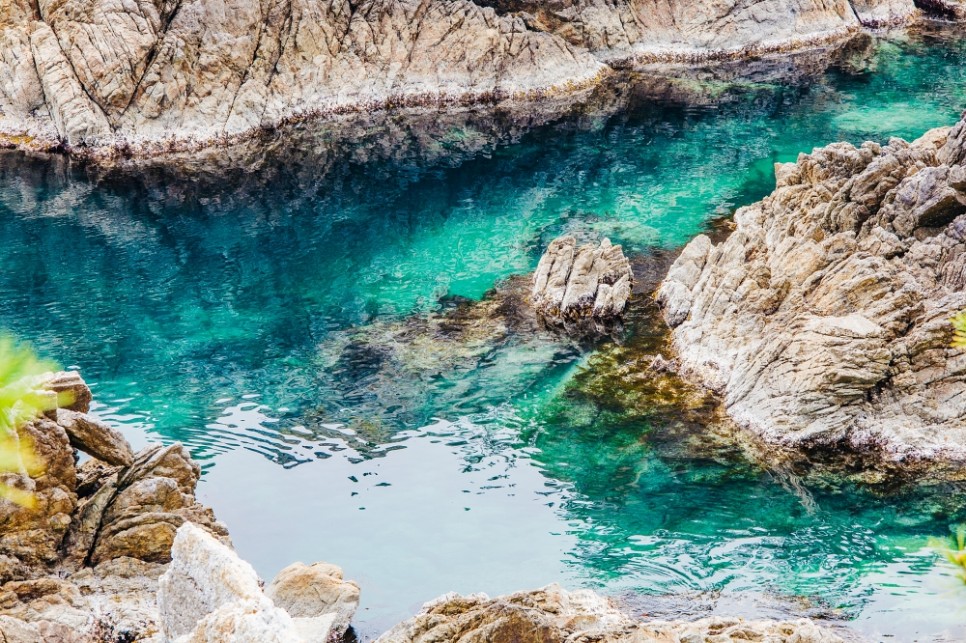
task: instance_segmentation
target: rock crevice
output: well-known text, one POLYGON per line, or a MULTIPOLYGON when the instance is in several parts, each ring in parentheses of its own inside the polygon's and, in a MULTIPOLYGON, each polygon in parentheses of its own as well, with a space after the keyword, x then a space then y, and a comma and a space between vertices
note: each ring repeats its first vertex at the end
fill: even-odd
POLYGON ((0 11, 0 143, 38 149, 60 146, 79 154, 147 153, 208 145, 301 118, 340 111, 409 105, 456 103, 567 92, 597 82, 614 67, 635 61, 684 60, 745 56, 827 42, 869 27, 904 24, 923 13, 958 17, 959 4, 946 0, 915 3, 911 0, 767 0, 710 3, 679 0, 521 0, 505 1, 373 0, 318 3, 301 0, 258 2, 251 0, 44 0, 35 6, 30 0, 1 0, 0 11))
POLYGON ((951 347, 952 316, 966 307, 966 203, 962 121, 955 128, 931 131, 913 143, 893 138, 887 145, 838 143, 800 156, 797 162, 776 166, 776 190, 762 202, 737 210, 735 232, 716 246, 706 236, 693 240, 671 268, 658 293, 685 372, 722 394, 730 417, 768 444, 802 450, 836 446, 871 455, 884 466, 914 471, 918 465, 956 476, 966 458, 966 354, 951 347))

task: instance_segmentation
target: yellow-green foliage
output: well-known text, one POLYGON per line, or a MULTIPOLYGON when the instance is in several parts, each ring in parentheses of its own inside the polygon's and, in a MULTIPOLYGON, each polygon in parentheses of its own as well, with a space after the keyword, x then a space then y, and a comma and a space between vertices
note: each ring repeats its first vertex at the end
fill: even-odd
MULTIPOLYGON (((39 474, 41 470, 33 449, 26 436, 18 433, 19 428, 56 404, 57 400, 50 395, 37 390, 36 383, 37 376, 56 369, 54 364, 39 359, 29 347, 17 344, 11 337, 0 336, 0 474, 15 473, 39 474)), ((0 482, 0 498, 26 506, 32 506, 35 498, 28 492, 0 482)))
POLYGON ((930 544, 946 557, 949 561, 960 569, 958 576, 966 583, 966 524, 962 524, 955 527, 952 534, 946 539, 933 539, 930 544))
POLYGON ((952 345, 954 347, 962 349, 966 349, 966 309, 953 317, 951 321, 954 328, 954 335, 952 345))

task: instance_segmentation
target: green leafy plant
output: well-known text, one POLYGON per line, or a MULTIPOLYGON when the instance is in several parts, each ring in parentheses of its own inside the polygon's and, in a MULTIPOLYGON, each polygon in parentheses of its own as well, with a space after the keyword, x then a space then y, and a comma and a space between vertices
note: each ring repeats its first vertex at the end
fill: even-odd
POLYGON ((948 538, 944 539, 931 539, 930 544, 942 554, 947 560, 960 569, 960 571, 957 575, 966 583, 966 524, 961 524, 951 529, 952 532, 948 538))
MULTIPOLYGON (((7 336, 0 336, 0 475, 26 473, 33 476, 41 473, 41 467, 28 436, 19 432, 20 427, 59 403, 54 395, 38 388, 38 377, 57 368, 55 364, 39 359, 32 349, 7 336)), ((35 503, 35 497, 29 492, 0 482, 0 498, 31 508, 35 503)))
POLYGON ((953 347, 962 349, 966 349, 966 310, 960 312, 952 318, 951 322, 954 329, 954 334, 952 344, 953 347))

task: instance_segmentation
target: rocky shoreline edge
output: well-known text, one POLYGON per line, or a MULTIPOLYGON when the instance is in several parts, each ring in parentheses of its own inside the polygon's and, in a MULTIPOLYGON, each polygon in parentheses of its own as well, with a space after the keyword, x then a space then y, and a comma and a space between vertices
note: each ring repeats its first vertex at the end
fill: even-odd
POLYGON ((200 0, 116 7, 106 0, 75 6, 76 2, 30 4, 27 0, 8 0, 0 16, 0 108, 0 147, 36 152, 57 152, 101 162, 192 152, 237 144, 266 130, 339 115, 417 107, 446 108, 488 104, 537 102, 572 95, 600 85, 617 72, 654 64, 685 65, 748 59, 833 46, 859 33, 938 20, 963 21, 966 9, 951 0, 838 0, 829 4, 807 0, 794 7, 780 0, 767 0, 750 7, 723 7, 721 16, 698 3, 670 2, 648 7, 591 0, 547 6, 532 0, 440 3, 399 0, 356 10, 335 5, 319 12, 294 0, 270 11, 259 7, 222 16, 200 0))
POLYGON ((849 471, 866 483, 966 479, 966 353, 953 345, 953 319, 966 305, 966 119, 952 127, 934 129, 911 143, 894 137, 886 145, 837 143, 800 155, 796 163, 776 164, 777 187, 771 195, 736 212, 734 232, 716 244, 703 234, 688 243, 656 293, 671 333, 680 374, 719 395, 727 415, 757 443, 765 461, 787 463, 804 471, 826 467, 849 471))
MULTIPOLYGON (((32 509, 6 501, 0 504, 0 635, 7 643, 179 642, 299 643, 340 641, 345 636, 360 600, 360 586, 343 578, 342 569, 327 563, 292 563, 268 583, 261 582, 253 568, 232 550, 226 527, 193 496, 201 471, 180 444, 149 446, 135 454, 122 435, 90 414, 91 391, 75 371, 47 375, 38 382, 38 391, 66 402, 16 430, 18 444, 29 448, 37 462, 18 473, 4 474, 4 483, 30 493, 36 501, 32 509), (91 457, 77 465, 78 450, 91 457)), ((630 617, 611 600, 588 590, 569 591, 554 585, 500 597, 448 594, 425 604, 421 612, 377 638, 379 643, 409 643, 437 641, 548 643, 562 641, 632 643, 738 639, 830 643, 845 641, 837 632, 805 619, 784 621, 713 617, 687 622, 630 617)))

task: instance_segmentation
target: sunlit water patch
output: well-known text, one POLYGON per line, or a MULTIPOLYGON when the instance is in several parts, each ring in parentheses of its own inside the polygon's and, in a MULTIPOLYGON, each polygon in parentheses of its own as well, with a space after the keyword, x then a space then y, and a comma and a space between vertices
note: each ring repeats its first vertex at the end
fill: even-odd
MULTIPOLYGON (((183 441, 204 464, 201 494, 229 525, 238 548, 267 578, 293 559, 335 561, 364 586, 359 631, 369 637, 446 590, 505 592, 555 581, 620 594, 643 612, 693 615, 715 610, 768 615, 798 613, 844 618, 873 636, 964 638, 966 590, 928 547, 927 539, 966 519, 957 487, 883 495, 847 486, 807 490, 748 463, 701 432, 701 405, 650 409, 650 388, 617 390, 606 376, 614 355, 534 327, 505 294, 526 284, 510 277, 531 272, 548 241, 565 231, 587 239, 607 235, 642 262, 674 250, 722 216, 767 194, 773 184, 773 164, 832 141, 911 137, 955 120, 966 101, 966 50, 957 35, 895 38, 853 52, 828 69, 740 80, 702 77, 643 89, 628 83, 555 115, 491 118, 485 113, 385 116, 312 126, 312 146, 279 152, 256 166, 207 177, 155 171, 94 175, 59 161, 0 154, 0 326, 34 342, 45 354, 82 371, 93 387, 101 416, 126 428, 136 446, 151 440, 183 441)), ((622 361, 647 348, 641 325, 629 324, 622 361)))

